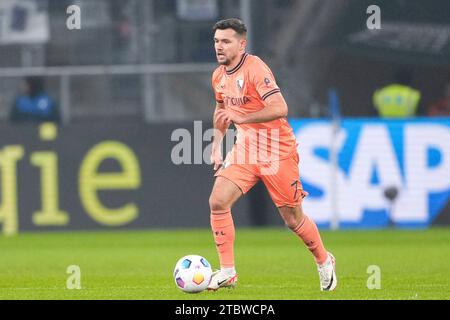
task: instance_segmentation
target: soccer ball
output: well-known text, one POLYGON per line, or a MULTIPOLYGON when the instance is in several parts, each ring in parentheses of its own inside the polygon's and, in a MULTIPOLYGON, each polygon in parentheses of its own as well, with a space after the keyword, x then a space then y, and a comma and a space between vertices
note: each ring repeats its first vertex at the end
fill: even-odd
POLYGON ((211 267, 209 263, 204 257, 197 255, 187 255, 178 260, 175 267, 173 274, 176 286, 183 291, 189 293, 197 293, 205 290, 211 281, 212 271, 211 267))

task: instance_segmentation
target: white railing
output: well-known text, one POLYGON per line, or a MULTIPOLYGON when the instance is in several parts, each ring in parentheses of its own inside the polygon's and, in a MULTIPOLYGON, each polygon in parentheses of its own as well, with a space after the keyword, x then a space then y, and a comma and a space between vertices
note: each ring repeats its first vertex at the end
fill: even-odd
POLYGON ((71 119, 71 93, 70 91, 71 77, 76 76, 122 75, 142 75, 141 81, 144 92, 144 116, 146 121, 150 121, 159 118, 155 107, 156 103, 155 98, 155 89, 153 83, 154 79, 153 75, 170 74, 201 73, 212 73, 214 69, 217 65, 213 63, 186 63, 184 64, 156 64, 134 65, 106 65, 85 66, 41 67, 7 68, 0 68, 0 78, 22 77, 31 76, 56 77, 60 77, 60 90, 59 94, 61 115, 63 123, 69 123, 71 119))

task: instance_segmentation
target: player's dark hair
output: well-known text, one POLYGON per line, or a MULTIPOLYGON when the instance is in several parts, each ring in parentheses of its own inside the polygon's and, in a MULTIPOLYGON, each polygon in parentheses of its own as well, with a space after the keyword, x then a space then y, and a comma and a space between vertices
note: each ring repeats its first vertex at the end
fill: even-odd
POLYGON ((238 34, 241 36, 245 36, 247 32, 247 28, 245 24, 240 20, 236 18, 229 18, 231 19, 227 19, 219 21, 213 26, 213 32, 214 32, 219 29, 220 30, 232 29, 238 34))

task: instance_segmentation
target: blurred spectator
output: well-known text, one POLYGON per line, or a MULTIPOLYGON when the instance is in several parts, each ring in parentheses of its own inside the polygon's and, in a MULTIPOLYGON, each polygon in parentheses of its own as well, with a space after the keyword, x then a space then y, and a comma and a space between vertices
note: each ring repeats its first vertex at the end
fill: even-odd
POLYGON ((114 56, 114 63, 129 63, 130 61, 129 53, 130 49, 132 33, 132 28, 130 19, 125 14, 121 14, 116 22, 114 26, 113 42, 114 50, 113 52, 114 56))
POLYGON ((20 87, 21 93, 16 98, 13 104, 9 117, 12 122, 43 122, 45 121, 60 122, 60 116, 54 101, 45 90, 44 85, 44 80, 40 77, 26 77, 20 87))
POLYGON ((450 116, 450 78, 446 81, 444 92, 444 97, 435 103, 429 106, 427 110, 427 115, 430 116, 450 116))
POLYGON ((416 115, 421 95, 419 91, 411 87, 412 79, 412 74, 410 70, 405 69, 401 69, 396 72, 394 83, 386 86, 375 91, 373 98, 373 103, 380 117, 410 117, 416 115))

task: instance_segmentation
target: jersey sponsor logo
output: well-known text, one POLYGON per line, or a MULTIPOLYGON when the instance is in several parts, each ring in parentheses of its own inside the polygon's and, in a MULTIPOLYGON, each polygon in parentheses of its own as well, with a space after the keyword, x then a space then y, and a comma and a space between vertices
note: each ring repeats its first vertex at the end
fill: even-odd
POLYGON ((244 105, 251 102, 250 98, 246 96, 242 97, 232 97, 226 96, 224 99, 224 101, 225 105, 232 106, 239 106, 244 105))

